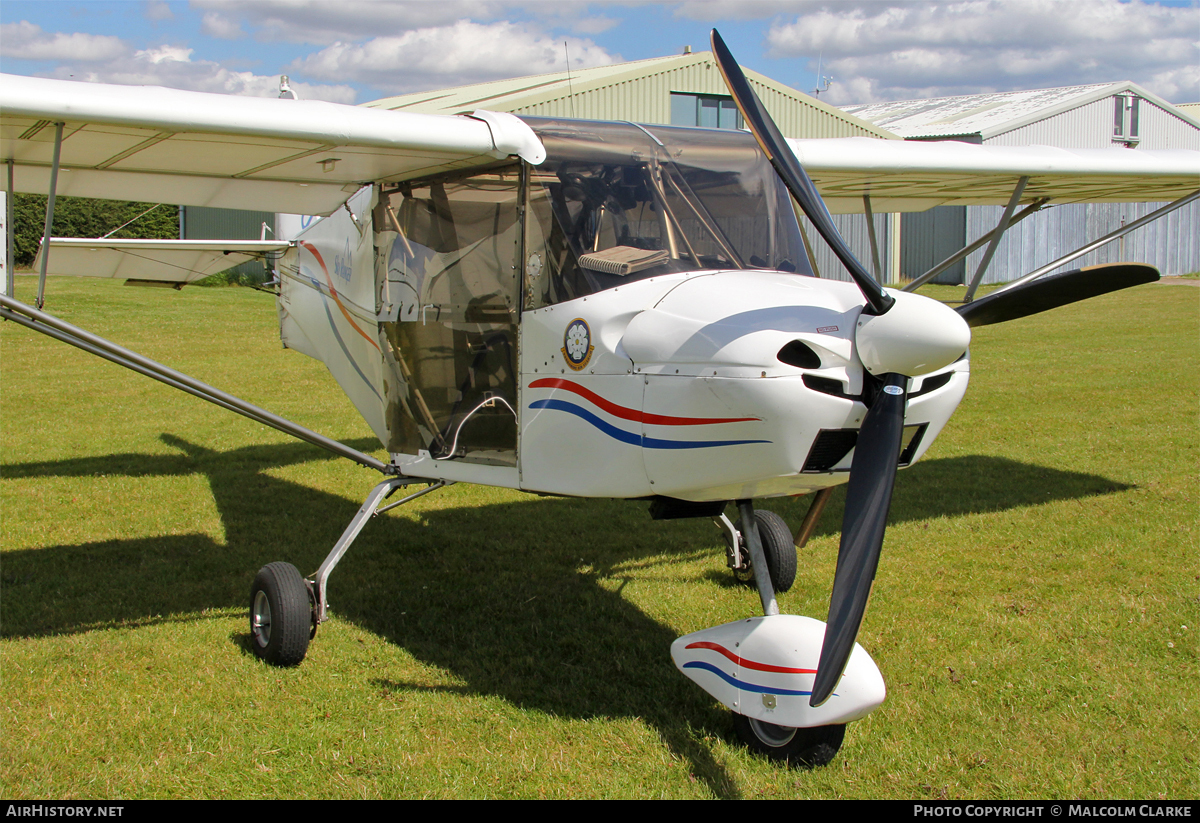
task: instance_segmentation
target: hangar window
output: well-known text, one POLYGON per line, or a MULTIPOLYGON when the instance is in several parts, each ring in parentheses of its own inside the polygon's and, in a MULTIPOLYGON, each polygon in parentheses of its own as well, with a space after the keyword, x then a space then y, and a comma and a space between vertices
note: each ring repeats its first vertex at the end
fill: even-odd
POLYGON ((671 125, 729 129, 739 129, 743 127, 743 121, 731 96, 694 94, 671 92, 671 125))
POLYGON ((1113 139, 1117 142, 1132 144, 1139 142, 1139 108, 1140 98, 1134 95, 1115 95, 1114 103, 1113 139))

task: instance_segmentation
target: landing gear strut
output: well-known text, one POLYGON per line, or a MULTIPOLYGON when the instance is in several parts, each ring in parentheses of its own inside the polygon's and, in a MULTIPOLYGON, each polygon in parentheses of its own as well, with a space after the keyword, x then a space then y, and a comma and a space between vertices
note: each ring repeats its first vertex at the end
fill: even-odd
POLYGON ((260 570, 252 586, 250 602, 250 627, 254 650, 257 656, 271 664, 285 667, 298 665, 305 657, 310 640, 315 636, 317 627, 328 619, 327 582, 332 571, 371 517, 449 485, 454 481, 438 481, 389 505, 380 507, 381 503, 402 487, 426 481, 403 477, 390 477, 374 487, 312 579, 304 579, 294 565, 278 562, 269 564, 260 570))

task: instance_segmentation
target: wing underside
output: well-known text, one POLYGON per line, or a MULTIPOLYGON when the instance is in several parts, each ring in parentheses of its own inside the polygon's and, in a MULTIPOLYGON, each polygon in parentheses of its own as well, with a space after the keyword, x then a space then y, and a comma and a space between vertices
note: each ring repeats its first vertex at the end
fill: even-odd
POLYGON ((4 75, 0 81, 0 157, 14 162, 14 187, 17 191, 45 193, 49 188, 58 132, 61 124, 61 157, 56 192, 62 195, 310 214, 330 214, 365 182, 401 180, 449 170, 485 165, 515 154, 537 164, 545 154, 532 131, 511 114, 480 113, 474 116, 446 116, 396 112, 321 102, 252 98, 151 87, 116 86, 4 75))
POLYGON ((833 213, 863 213, 863 196, 869 194, 874 213, 923 211, 938 205, 1005 205, 1021 177, 1029 177, 1020 199, 1023 204, 1046 198, 1055 204, 1082 202, 1157 202, 1174 200, 1200 188, 1200 150, 1069 149, 1045 146, 1012 147, 976 145, 950 141, 932 143, 855 137, 847 138, 787 141, 833 213))

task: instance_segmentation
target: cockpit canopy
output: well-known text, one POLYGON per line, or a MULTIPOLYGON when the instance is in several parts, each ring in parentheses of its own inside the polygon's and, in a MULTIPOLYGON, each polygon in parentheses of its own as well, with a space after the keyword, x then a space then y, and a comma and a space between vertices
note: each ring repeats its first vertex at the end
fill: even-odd
POLYGON ((811 273, 790 198, 752 136, 742 132, 529 118, 549 154, 540 166, 504 160, 490 167, 382 186, 374 214, 378 314, 386 341, 388 447, 390 452, 515 467, 517 430, 518 320, 520 312, 560 303, 657 275, 708 269, 767 269, 811 273))
POLYGON ((752 136, 743 132, 523 117, 543 141, 549 155, 543 164, 528 169, 524 299, 526 309, 570 300, 636 280, 667 273, 705 269, 770 269, 811 274, 790 197, 752 136))

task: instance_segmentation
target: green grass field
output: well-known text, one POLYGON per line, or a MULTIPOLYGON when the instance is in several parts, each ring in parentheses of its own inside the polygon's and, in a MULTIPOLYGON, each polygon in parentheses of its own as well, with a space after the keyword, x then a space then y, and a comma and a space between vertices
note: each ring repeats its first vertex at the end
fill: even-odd
MULTIPOLYGON (((553 499, 460 484, 372 520, 330 580, 333 619, 322 627, 302 667, 283 671, 261 664, 249 650, 246 611, 250 583, 260 565, 280 559, 314 571, 377 478, 365 469, 11 324, 0 324, 2 455, 0 553, 0 795, 10 798, 356 797, 1195 798, 1200 792, 1197 516, 1200 289, 1153 284, 974 333, 971 387, 958 413, 922 462, 900 473, 882 562, 860 640, 885 673, 890 697, 876 713, 850 726, 840 755, 825 769, 789 772, 750 754, 734 741, 728 713, 673 668, 668 646, 677 635, 758 613, 757 595, 728 578, 717 530, 707 520, 651 522, 644 503, 553 499)), ((376 442, 320 364, 279 346, 273 300, 246 288, 186 289, 179 294, 55 278, 47 310, 289 418, 378 454, 376 442)), ((802 557, 797 587, 779 599, 783 611, 825 617, 842 513, 839 492, 802 557)), ((766 504, 797 528, 807 501, 787 499, 766 504)), ((17 297, 30 300, 35 281, 21 277, 17 297)))

